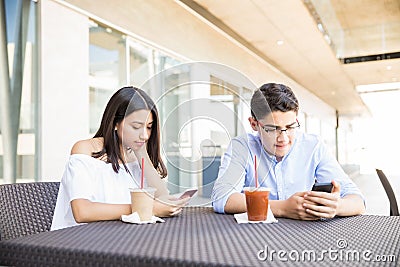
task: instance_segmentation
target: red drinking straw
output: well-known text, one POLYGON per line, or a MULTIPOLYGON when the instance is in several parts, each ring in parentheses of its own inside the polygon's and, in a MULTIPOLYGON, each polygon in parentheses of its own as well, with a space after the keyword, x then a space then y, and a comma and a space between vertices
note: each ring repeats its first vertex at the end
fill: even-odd
POLYGON ((254 159, 254 163, 255 179, 255 187, 258 188, 258 181, 257 166, 257 158, 255 154, 254 159))
POLYGON ((141 158, 141 168, 142 166, 141 171, 141 189, 143 189, 144 183, 144 158, 141 158))

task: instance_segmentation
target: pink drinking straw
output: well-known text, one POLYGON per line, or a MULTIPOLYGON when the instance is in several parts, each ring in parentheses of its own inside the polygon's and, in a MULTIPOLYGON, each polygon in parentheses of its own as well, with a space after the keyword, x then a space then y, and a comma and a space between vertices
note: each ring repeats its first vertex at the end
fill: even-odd
POLYGON ((141 174, 141 189, 143 189, 144 183, 144 158, 141 158, 141 167, 142 165, 141 174))
POLYGON ((254 159, 254 163, 255 179, 255 187, 258 188, 258 181, 257 166, 257 158, 255 154, 254 159))

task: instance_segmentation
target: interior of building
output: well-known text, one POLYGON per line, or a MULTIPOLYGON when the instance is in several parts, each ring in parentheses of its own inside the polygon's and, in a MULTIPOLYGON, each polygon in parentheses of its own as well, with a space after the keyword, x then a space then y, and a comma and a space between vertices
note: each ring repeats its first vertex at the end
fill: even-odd
POLYGON ((253 91, 267 81, 287 84, 296 92, 301 106, 298 118, 303 131, 321 136, 345 171, 366 196, 367 214, 389 215, 389 200, 374 169, 381 169, 385 171, 395 192, 400 200, 400 170, 397 163, 397 152, 400 148, 400 143, 393 135, 397 132, 396 109, 400 98, 400 2, 396 0, 373 1, 313 0, 221 0, 131 1, 55 0, 2 0, 0 39, 2 47, 0 55, 2 73, 0 77, 1 97, 0 182, 5 183, 32 181, 60 181, 73 143, 90 137, 96 132, 104 107, 112 93, 124 85, 134 85, 142 88, 156 100, 162 118, 163 142, 163 154, 169 170, 169 188, 173 194, 191 187, 201 188, 192 205, 210 204, 209 199, 220 161, 232 137, 250 130, 247 120, 250 112, 248 103, 253 91))

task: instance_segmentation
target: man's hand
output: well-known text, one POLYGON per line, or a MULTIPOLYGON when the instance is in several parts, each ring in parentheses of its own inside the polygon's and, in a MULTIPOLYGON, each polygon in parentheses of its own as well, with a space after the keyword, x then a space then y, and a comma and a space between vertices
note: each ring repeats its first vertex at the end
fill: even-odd
POLYGON ((308 192, 304 195, 304 199, 312 203, 304 203, 303 206, 307 214, 317 217, 322 218, 332 218, 336 216, 338 212, 339 207, 340 195, 340 185, 337 181, 332 181, 333 189, 331 193, 312 191, 308 192))
POLYGON ((280 208, 281 210, 279 217, 283 217, 302 220, 316 220, 321 218, 310 213, 306 212, 306 207, 305 209, 304 204, 310 205, 314 205, 316 204, 311 201, 313 200, 308 200, 303 197, 308 193, 306 192, 299 192, 294 194, 289 198, 283 201, 280 208))

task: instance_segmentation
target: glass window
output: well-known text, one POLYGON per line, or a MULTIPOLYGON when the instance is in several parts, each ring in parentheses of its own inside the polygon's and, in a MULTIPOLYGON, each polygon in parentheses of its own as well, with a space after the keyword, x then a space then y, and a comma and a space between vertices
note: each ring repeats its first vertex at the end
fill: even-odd
POLYGON ((149 82, 145 84, 143 89, 152 94, 153 99, 155 100, 160 114, 160 119, 162 143, 162 154, 167 165, 168 173, 168 187, 171 193, 179 193, 181 186, 186 184, 190 179, 191 173, 186 171, 190 169, 191 141, 191 127, 183 124, 190 113, 191 105, 187 102, 190 98, 190 86, 186 86, 190 76, 189 68, 182 66, 172 69, 169 68, 179 63, 166 56, 162 55, 158 52, 155 52, 154 68, 157 74, 154 78, 153 82, 157 84, 156 88, 149 82))
POLYGON ((168 69, 177 65, 181 64, 182 62, 170 56, 165 54, 158 51, 154 51, 154 59, 155 73, 168 69))
MULTIPOLYGON (((220 105, 221 102, 231 110, 231 114, 224 114, 224 118, 220 118, 220 121, 223 121, 230 134, 234 136, 238 135, 238 107, 240 99, 239 96, 239 87, 227 82, 212 75, 210 77, 210 96, 213 101, 210 105, 210 108, 215 108, 217 109, 220 105)), ((220 144, 226 147, 229 140, 225 140, 224 144, 220 144)))
POLYGON ((106 104, 113 93, 119 88, 126 84, 126 41, 126 36, 117 31, 106 26, 100 25, 90 20, 89 33, 89 94, 90 104, 89 108, 90 112, 89 120, 90 133, 95 133, 99 126, 102 114, 106 104))
POLYGON ((129 76, 130 80, 128 82, 132 85, 136 87, 140 87, 151 75, 153 73, 151 68, 152 64, 150 64, 151 60, 151 50, 147 47, 139 43, 132 41, 128 41, 129 49, 129 76))
POLYGON ((32 177, 32 173, 34 173, 35 164, 34 159, 34 155, 18 155, 17 172, 17 177, 22 179, 26 179, 30 180, 32 177))
POLYGON ((155 101, 159 110, 163 144, 162 153, 168 168, 169 189, 174 193, 180 191, 180 186, 186 186, 192 175, 190 160, 192 153, 192 126, 189 124, 184 127, 176 127, 187 120, 192 108, 189 102, 185 105, 180 105, 190 99, 191 88, 187 84, 190 78, 190 71, 188 67, 180 65, 176 68, 171 68, 178 65, 181 61, 148 46, 112 29, 90 20, 90 52, 90 86, 89 90, 90 108, 90 131, 93 135, 97 130, 106 104, 115 90, 127 84, 141 88, 149 94, 155 101), (188 173, 181 170, 189 170, 188 173))
MULTIPOLYGON (((16 171, 18 180, 19 179, 23 179, 29 181, 33 179, 33 175, 35 172, 35 155, 18 155, 17 158, 17 171, 16 171)), ((3 171, 3 157, 4 156, 0 155, 0 172, 2 175, 3 171)))
POLYGON ((6 17, 6 31, 8 43, 7 45, 9 69, 11 78, 17 79, 13 82, 17 86, 22 86, 20 117, 20 132, 25 133, 34 133, 37 114, 36 102, 37 104, 37 74, 35 65, 37 64, 36 53, 37 44, 36 39, 36 3, 32 1, 29 5, 23 5, 22 7, 27 9, 29 8, 28 18, 23 18, 22 20, 27 19, 28 23, 21 27, 27 27, 27 42, 19 47, 19 51, 16 51, 16 41, 18 41, 15 35, 20 29, 15 29, 21 19, 18 15, 18 7, 21 3, 22 0, 16 1, 10 0, 6 0, 5 8, 7 16, 6 17), (24 59, 24 61, 21 66, 13 65, 17 63, 17 61, 15 57, 20 55, 17 54, 20 52, 24 59), (13 77, 20 74, 13 75, 15 70, 18 71, 22 71, 22 77, 13 77))
MULTIPOLYGON (((7 42, 8 62, 0 62, 1 65, 8 65, 10 77, 9 89, 11 97, 8 101, 12 103, 10 109, 12 125, 19 124, 18 135, 10 138, 18 138, 18 147, 16 178, 38 179, 38 171, 37 164, 38 156, 36 152, 38 145, 37 127, 38 109, 38 83, 37 36, 37 1, 21 0, 5 0, 4 4, 6 16, 5 17, 7 42), (22 150, 24 155, 20 155, 22 150), (19 118, 15 117, 19 114, 19 118)), ((3 167, 8 162, 2 162, 4 157, 1 157, 1 169, 0 176, 3 177, 3 167)), ((12 142, 16 140, 5 140, 6 136, 1 136, 3 142, 12 142)), ((0 126, 2 124, 0 115, 0 126)))

